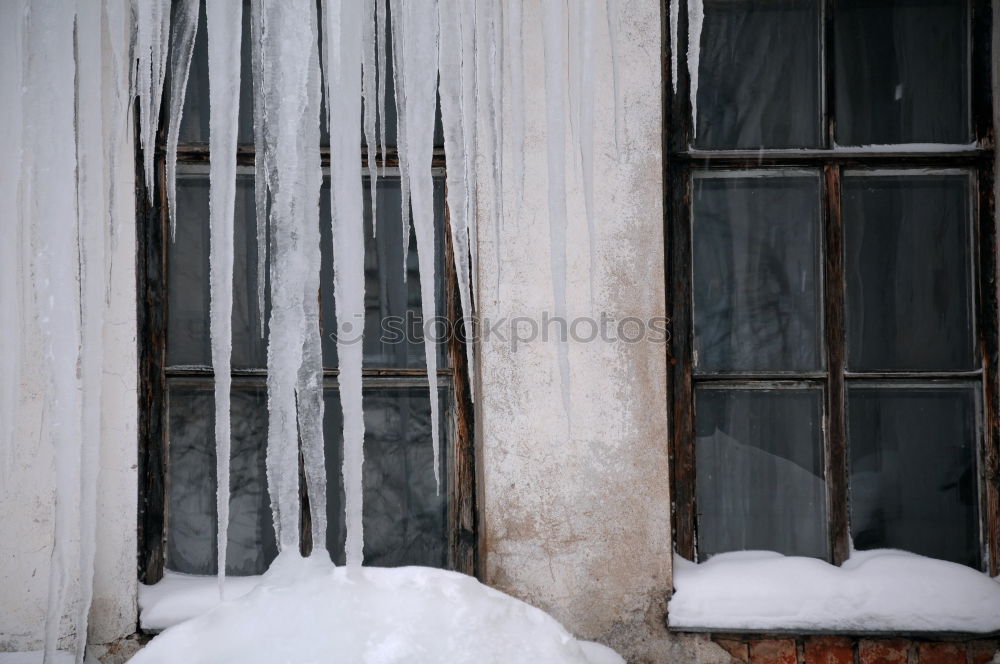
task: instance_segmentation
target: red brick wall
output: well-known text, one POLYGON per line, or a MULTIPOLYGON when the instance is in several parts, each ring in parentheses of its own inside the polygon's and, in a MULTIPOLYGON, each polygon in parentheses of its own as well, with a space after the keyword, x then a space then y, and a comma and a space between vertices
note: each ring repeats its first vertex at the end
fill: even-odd
POLYGON ((730 653, 734 659, 747 664, 988 664, 1000 649, 1000 642, 997 638, 939 641, 903 638, 872 638, 837 636, 765 637, 720 634, 712 636, 713 641, 730 653))

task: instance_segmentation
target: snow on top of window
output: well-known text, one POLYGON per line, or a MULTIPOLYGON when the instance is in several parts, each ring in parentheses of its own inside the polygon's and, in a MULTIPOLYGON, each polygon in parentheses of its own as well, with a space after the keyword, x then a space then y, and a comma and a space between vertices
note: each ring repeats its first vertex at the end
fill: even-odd
POLYGON ((218 605, 216 578, 170 574, 163 582, 142 589, 143 627, 149 627, 155 609, 163 609, 156 618, 161 621, 171 612, 199 610, 208 612, 162 633, 131 660, 134 664, 237 661, 247 663, 327 661, 333 653, 338 661, 355 662, 545 662, 549 664, 624 664, 624 660, 603 646, 577 641, 557 621, 544 612, 462 574, 420 567, 386 568, 337 568, 324 557, 303 558, 294 552, 283 552, 262 577, 227 578, 231 596, 245 595, 218 605))
POLYGON ((674 628, 753 629, 868 631, 914 631, 991 632, 1000 630, 1000 582, 966 566, 896 550, 884 549, 854 553, 840 568, 813 558, 785 556, 775 552, 747 551, 718 554, 700 565, 675 556, 674 569, 675 592, 668 608, 669 624, 674 628))

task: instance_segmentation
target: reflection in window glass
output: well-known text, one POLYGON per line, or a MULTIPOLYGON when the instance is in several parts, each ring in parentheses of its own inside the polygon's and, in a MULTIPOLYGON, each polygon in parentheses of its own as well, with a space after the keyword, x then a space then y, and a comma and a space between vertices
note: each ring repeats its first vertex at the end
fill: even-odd
POLYGON ((701 41, 695 146, 704 149, 819 147, 821 138, 819 59, 819 4, 813 0, 784 0, 780 2, 755 3, 736 0, 706 0, 701 41))
POLYGON ((820 332, 821 319, 820 288, 819 177, 807 175, 755 177, 696 177, 694 181, 693 222, 693 268, 695 372, 816 370, 822 367, 820 332))
POLYGON ((725 551, 756 549, 777 551, 785 554, 828 558, 821 424, 822 420, 822 392, 819 388, 797 389, 744 389, 698 388, 696 392, 696 445, 698 532, 698 551, 701 558, 725 551))
MULTIPOLYGON (((450 450, 445 444, 441 460, 442 491, 438 495, 434 475, 429 389, 422 386, 413 388, 369 389, 364 390, 365 452, 364 477, 364 564, 379 566, 419 565, 437 567, 447 567, 448 538, 447 533, 447 484, 450 450)), ((342 476, 342 416, 337 389, 326 389, 324 434, 326 443, 328 537, 327 546, 336 564, 343 564, 346 533, 342 476)), ((443 387, 440 391, 442 437, 447 440, 449 392, 443 387)))
POLYGON ((972 384, 960 387, 895 388, 891 387, 851 387, 848 391, 848 427, 850 451, 850 485, 851 527, 854 546, 859 549, 898 548, 924 555, 978 567, 977 490, 975 455, 977 433, 978 389, 972 384))
MULTIPOLYGON (((198 385, 172 385, 169 390, 168 455, 167 536, 166 567, 175 571, 194 574, 216 574, 217 570, 216 460, 214 430, 214 399, 211 381, 207 380, 198 385)), ((232 438, 230 516, 226 565, 228 574, 247 575, 263 573, 277 553, 265 469, 267 426, 267 390, 262 386, 234 388, 232 394, 232 438)))
POLYGON ((845 177, 843 185, 843 215, 845 254, 848 368, 855 371, 894 370, 967 370, 975 365, 973 337, 972 249, 968 175, 845 177))
POLYGON ((841 145, 928 143, 966 143, 970 141, 969 66, 969 35, 967 2, 959 0, 841 0, 835 4, 835 73, 836 141, 841 145))

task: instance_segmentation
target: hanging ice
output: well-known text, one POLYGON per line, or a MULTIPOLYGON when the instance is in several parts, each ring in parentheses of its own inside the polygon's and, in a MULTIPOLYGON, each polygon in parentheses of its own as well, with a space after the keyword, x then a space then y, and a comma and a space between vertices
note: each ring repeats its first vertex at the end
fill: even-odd
POLYGON ((262 94, 267 119, 264 126, 265 162, 271 166, 269 222, 272 252, 270 258, 271 300, 268 352, 268 411, 267 475, 279 546, 283 550, 297 550, 299 545, 299 479, 296 389, 302 360, 306 325, 303 297, 307 276, 304 224, 318 222, 318 189, 314 191, 319 164, 318 151, 309 151, 306 140, 319 123, 318 110, 311 114, 309 85, 315 79, 317 26, 314 4, 308 0, 278 2, 263 5, 261 45, 262 83, 256 94, 262 94))
POLYGON ((408 124, 406 109, 407 102, 405 93, 404 68, 404 42, 406 38, 402 26, 402 0, 390 0, 390 23, 392 43, 393 73, 394 93, 396 109, 396 145, 400 172, 401 194, 401 211, 403 231, 403 257, 402 274, 405 283, 408 273, 408 260, 411 229, 410 225, 411 203, 410 199, 408 124))
POLYGON ((135 53, 137 63, 137 79, 135 86, 139 96, 141 124, 139 134, 140 143, 143 151, 143 163, 147 193, 151 202, 154 190, 153 183, 154 173, 153 162, 163 89, 167 63, 171 4, 171 0, 133 0, 136 17, 135 53))
POLYGON ((234 247, 234 211, 236 184, 236 157, 241 69, 240 52, 242 16, 242 0, 213 0, 206 5, 208 48, 210 110, 210 322, 211 349, 215 394, 215 438, 217 469, 217 559, 220 596, 224 591, 229 518, 231 425, 230 412, 234 247))
POLYGON ((689 74, 689 90, 692 116, 692 138, 697 136, 697 100, 699 80, 700 52, 701 35, 704 17, 704 11, 703 0, 687 0, 688 20, 688 31, 687 62, 689 74))
POLYGON ((439 412, 437 381, 437 349, 431 322, 436 314, 435 228, 432 165, 437 83, 438 28, 437 0, 419 3, 402 3, 401 14, 393 14, 392 21, 402 25, 403 44, 397 44, 404 67, 402 95, 397 91, 397 99, 405 98, 405 109, 399 109, 400 116, 405 113, 407 132, 406 149, 413 218, 418 250, 422 315, 425 326, 424 346, 428 380, 430 388, 431 422, 435 482, 440 493, 440 463, 439 412))
MULTIPOLYGON (((451 231, 452 244, 460 298, 461 314, 467 325, 471 326, 471 303, 469 291, 469 246, 466 171, 466 162, 472 155, 465 153, 465 130, 462 111, 462 33, 461 0, 439 0, 438 12, 439 32, 439 93, 446 154, 454 156, 447 173, 447 200, 451 231)), ((472 353, 472 341, 465 343, 470 386, 474 386, 474 367, 472 353)), ((467 334, 471 336, 472 329, 467 329, 467 334)))
POLYGON ((671 57, 671 75, 672 91, 676 96, 678 83, 677 79, 678 75, 678 28, 680 0, 670 0, 669 5, 669 34, 671 57))
MULTIPOLYGON (((463 132, 462 162, 466 189, 466 216, 468 227, 472 291, 470 299, 473 303, 477 301, 478 283, 477 164, 476 158, 478 129, 477 122, 478 111, 477 44, 477 13, 475 4, 461 1, 459 8, 461 19, 461 82, 462 92, 461 109, 463 132)), ((460 273, 459 278, 464 279, 465 275, 460 273)), ((470 364, 470 369, 475 365, 470 364)))
MULTIPOLYGON (((566 91, 566 56, 565 7, 560 1, 544 2, 543 22, 545 65, 546 117, 548 171, 548 193, 550 256, 554 302, 554 317, 566 321, 566 232, 567 216, 566 209, 565 138, 566 130, 564 98, 566 91)), ((570 399, 568 342, 567 338, 559 338, 556 347, 562 399, 565 412, 570 418, 570 399)))
POLYGON ((268 154, 265 127, 267 116, 265 104, 265 69, 263 60, 264 54, 262 42, 264 31, 264 17, 263 0, 250 0, 250 24, 251 62, 253 90, 254 137, 255 195, 255 209, 257 260, 257 305, 260 324, 259 336, 264 339, 267 321, 266 299, 268 238, 268 189, 270 185, 272 168, 268 168, 268 154))
POLYGON ((375 0, 376 6, 376 28, 377 60, 377 79, 379 146, 382 159, 382 167, 386 166, 386 93, 387 83, 386 76, 387 54, 386 56, 388 30, 386 0, 375 0))
POLYGON ((167 136, 166 159, 166 184, 169 221, 172 241, 176 235, 176 158, 180 127, 190 67, 198 25, 200 0, 181 0, 178 4, 177 19, 173 26, 173 34, 171 40, 170 66, 171 76, 169 117, 167 136))
MULTIPOLYGON (((346 561, 349 566, 361 565, 363 560, 362 487, 364 425, 362 409, 362 368, 364 316, 364 254, 363 189, 357 155, 360 143, 362 77, 362 4, 352 0, 324 0, 324 68, 328 104, 328 123, 331 147, 331 198, 335 305, 336 309, 340 394, 344 426, 343 478, 346 503, 346 561), (331 38, 337 25, 341 27, 339 39, 331 38)), ((399 14, 393 14, 393 21, 399 21, 399 14)))
POLYGON ((21 261, 24 224, 19 214, 18 195, 21 180, 22 138, 22 110, 21 106, 23 30, 27 0, 12 0, 0 5, 0 62, 6 63, 0 69, 0 98, 7 102, 0 104, 0 148, 7 157, 0 161, 0 236, 5 239, 0 245, 0 322, 4 333, 0 335, 0 485, 7 485, 8 475, 11 471, 12 455, 17 423, 16 417, 20 388, 20 368, 22 315, 21 280, 18 275, 24 268, 21 261))
POLYGON ((363 6, 361 25, 362 33, 363 64, 362 71, 362 86, 365 142, 367 149, 367 169, 369 177, 369 191, 373 237, 376 233, 377 225, 374 221, 377 217, 377 180, 378 170, 375 157, 377 144, 376 130, 378 109, 377 100, 378 91, 376 66, 377 56, 376 49, 377 19, 375 13, 375 0, 362 0, 363 6))

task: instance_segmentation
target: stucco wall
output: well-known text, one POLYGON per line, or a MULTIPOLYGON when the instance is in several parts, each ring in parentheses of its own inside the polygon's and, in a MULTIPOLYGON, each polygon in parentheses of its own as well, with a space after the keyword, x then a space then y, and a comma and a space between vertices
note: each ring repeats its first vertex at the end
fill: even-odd
MULTIPOLYGON (((136 631, 136 479, 137 448, 136 427, 137 399, 135 249, 133 147, 130 135, 120 151, 116 206, 118 225, 117 246, 111 257, 111 293, 105 313, 104 343, 106 348, 103 385, 102 437, 96 564, 89 636, 92 643, 110 642, 136 631)), ((10 478, 0 486, 0 651, 39 649, 42 645, 54 515, 54 461, 42 407, 45 385, 37 325, 33 323, 30 273, 25 273, 23 299, 29 308, 22 334, 26 346, 21 358, 22 387, 16 426, 17 432, 10 478)), ((72 620, 79 598, 79 583, 73 578, 68 591, 68 614, 64 616, 61 634, 68 635, 76 631, 72 620)), ((69 559, 76 560, 78 542, 74 542, 69 559)), ((103 94, 104 103, 109 105, 111 96, 103 94)), ((64 636, 63 647, 72 645, 64 636)))
MULTIPOLYGON (((671 549, 667 455, 666 346, 662 343, 570 342, 571 417, 564 413, 554 343, 537 340, 517 345, 492 335, 483 339, 479 355, 478 456, 484 581, 547 610, 579 636, 607 642, 634 656, 658 650, 665 659, 668 648, 644 642, 664 638, 665 600, 670 587, 671 549)), ((594 157, 596 218, 594 293, 590 294, 588 236, 575 139, 568 137, 568 319, 633 316, 644 321, 664 315, 664 252, 661 168, 661 18, 658 0, 622 0, 620 4, 620 86, 624 97, 623 142, 615 153, 613 76, 603 3, 599 3, 595 50, 596 104, 594 157)), ((486 162, 479 163, 479 315, 492 322, 524 315, 540 324, 544 313, 554 311, 549 235, 544 76, 541 1, 524 2, 525 168, 524 199, 519 202, 512 174, 510 131, 506 131, 502 233, 497 247, 492 224, 493 202, 486 162)), ((509 70, 504 79, 504 97, 510 99, 509 70)))

